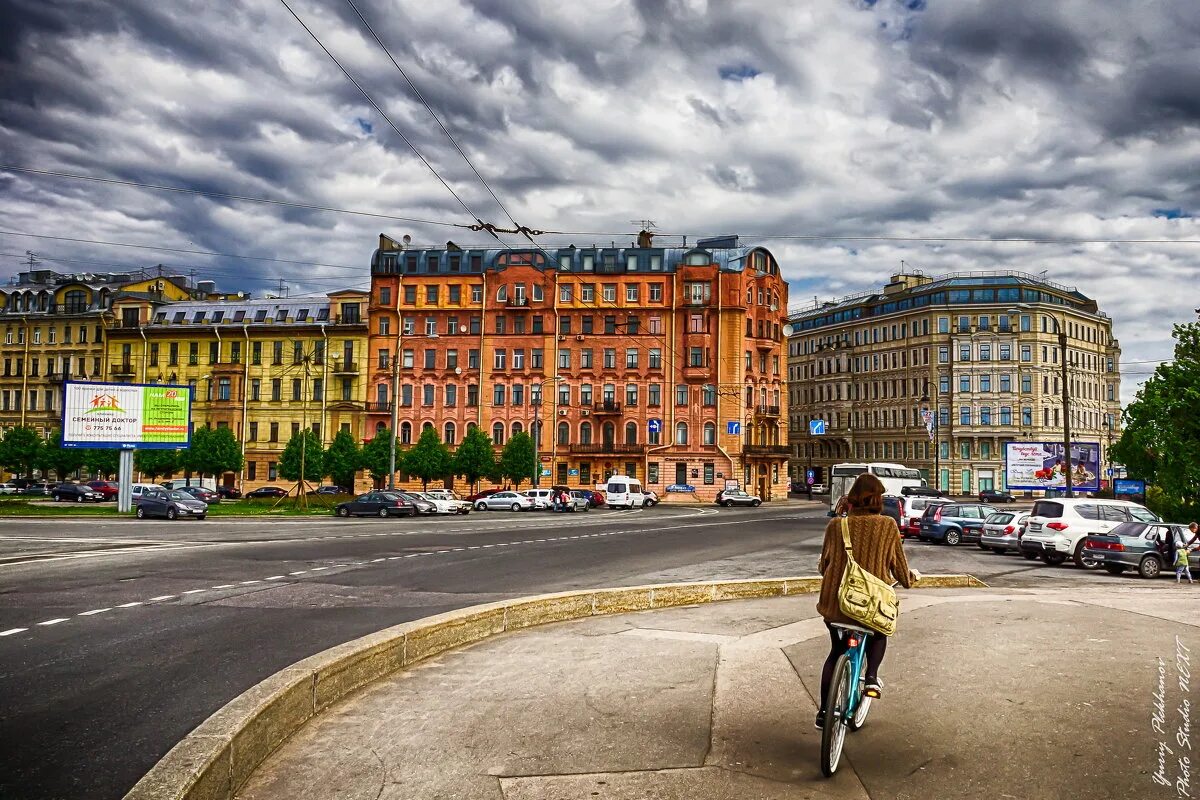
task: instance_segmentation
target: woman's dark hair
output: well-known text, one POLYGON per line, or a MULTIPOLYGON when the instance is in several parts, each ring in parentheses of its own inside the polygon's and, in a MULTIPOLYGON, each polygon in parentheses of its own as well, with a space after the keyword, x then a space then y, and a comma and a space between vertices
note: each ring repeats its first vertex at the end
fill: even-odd
POLYGON ((856 479, 847 496, 847 501, 852 509, 877 514, 882 513, 883 503, 883 496, 886 490, 881 481, 875 476, 869 473, 862 473, 856 479))

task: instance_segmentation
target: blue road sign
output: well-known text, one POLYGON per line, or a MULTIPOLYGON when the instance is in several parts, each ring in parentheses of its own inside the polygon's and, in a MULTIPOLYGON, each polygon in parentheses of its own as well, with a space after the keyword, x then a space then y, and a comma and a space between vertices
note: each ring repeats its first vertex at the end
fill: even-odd
POLYGON ((741 435, 741 421, 727 421, 727 435, 741 435))
POLYGON ((662 419, 649 419, 647 423, 649 433, 661 433, 662 429, 662 419))
POLYGON ((815 483, 815 471, 811 468, 806 470, 806 480, 807 484, 811 485, 815 483))
POLYGON ((809 422, 810 431, 810 435, 824 435, 826 432, 826 424, 824 419, 816 419, 809 422))

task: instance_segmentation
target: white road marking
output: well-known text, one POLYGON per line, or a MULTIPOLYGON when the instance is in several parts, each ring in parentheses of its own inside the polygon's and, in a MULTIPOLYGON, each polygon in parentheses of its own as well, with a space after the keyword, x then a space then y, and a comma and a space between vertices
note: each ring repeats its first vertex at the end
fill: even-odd
POLYGON ((243 585, 255 584, 261 582, 260 580, 256 579, 252 580, 249 580, 241 581, 240 584, 243 585))
POLYGON ((104 613, 112 608, 101 608, 99 609, 95 609, 83 612, 82 612, 77 616, 89 616, 104 613))
POLYGON ((282 575, 276 575, 274 576, 270 576, 264 579, 267 580, 281 580, 286 578, 288 576, 282 575))
POLYGON ((37 623, 37 625, 42 626, 49 626, 57 624, 64 622, 69 620, 66 618, 56 618, 53 619, 37 623))
POLYGON ((219 585, 214 585, 211 589, 220 589, 233 588, 236 584, 223 584, 219 585))
POLYGON ((194 589, 192 590, 187 590, 181 593, 184 595, 188 595, 192 594, 201 593, 207 591, 206 589, 194 589))
POLYGON ((138 606, 142 605, 141 601, 134 601, 117 606, 117 608, 129 608, 138 606))
POLYGON ((297 571, 289 573, 289 575, 294 575, 292 576, 305 574, 308 570, 299 570, 301 571, 297 571))
POLYGON ((0 632, 0 637, 10 636, 18 633, 23 632, 28 630, 28 628, 14 628, 0 632))
POLYGON ((175 595, 164 595, 151 598, 145 602, 157 602, 166 600, 171 599, 175 597, 175 595))
POLYGON ((311 571, 316 572, 316 571, 320 571, 328 569, 328 567, 327 566, 324 566, 320 567, 312 568, 311 571))

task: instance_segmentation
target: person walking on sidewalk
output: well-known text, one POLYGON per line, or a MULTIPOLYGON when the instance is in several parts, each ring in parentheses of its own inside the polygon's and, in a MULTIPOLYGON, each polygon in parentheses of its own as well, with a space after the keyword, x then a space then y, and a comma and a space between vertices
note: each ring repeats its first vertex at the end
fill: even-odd
MULTIPOLYGON (((879 478, 864 472, 856 480, 845 498, 850 538, 855 560, 861 567, 889 583, 896 582, 908 589, 920 578, 919 573, 908 566, 897 524, 892 518, 881 514, 885 489, 879 478)), ((827 526, 818 568, 823 577, 817 607, 829 630, 831 649, 822 670, 821 683, 821 703, 817 714, 816 727, 823 728, 825 704, 837 659, 847 648, 847 644, 830 623, 856 624, 841 612, 838 599, 838 592, 846 565, 846 556, 841 529, 841 517, 835 516, 827 526)), ((874 633, 867 642, 866 694, 874 699, 882 696, 882 684, 877 674, 885 654, 888 637, 874 633)))
POLYGON ((1177 584, 1181 582, 1181 578, 1186 576, 1189 584, 1195 583, 1191 575, 1188 560, 1188 555, 1189 549, 1185 546, 1181 546, 1177 548, 1174 564, 1176 571, 1177 584))

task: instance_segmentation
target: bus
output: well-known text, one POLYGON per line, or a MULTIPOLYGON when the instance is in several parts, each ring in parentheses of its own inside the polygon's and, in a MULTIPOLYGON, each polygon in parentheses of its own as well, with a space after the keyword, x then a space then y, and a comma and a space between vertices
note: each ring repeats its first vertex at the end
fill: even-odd
POLYGON ((846 496, 858 475, 868 472, 876 476, 883 484, 888 495, 899 495, 904 487, 919 487, 927 485, 919 471, 896 463, 870 462, 868 463, 845 463, 833 465, 830 471, 830 515, 832 515, 839 501, 846 496))

